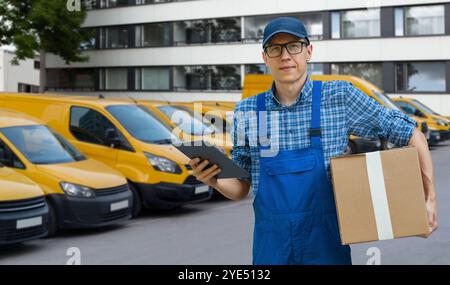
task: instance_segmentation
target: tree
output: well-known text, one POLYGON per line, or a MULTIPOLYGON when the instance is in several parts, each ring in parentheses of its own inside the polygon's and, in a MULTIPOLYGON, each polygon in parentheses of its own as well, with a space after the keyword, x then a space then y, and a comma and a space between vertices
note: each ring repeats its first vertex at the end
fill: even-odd
POLYGON ((16 54, 12 62, 18 65, 18 61, 29 58, 34 58, 38 52, 41 59, 41 72, 40 92, 43 92, 45 83, 45 53, 51 53, 59 56, 68 64, 72 62, 88 61, 88 57, 82 55, 82 50, 80 46, 83 42, 88 41, 93 37, 92 31, 80 27, 86 18, 86 10, 85 2, 80 0, 0 0, 0 45, 13 45, 16 49, 16 54), (77 7, 78 2, 81 9, 72 9, 77 7))

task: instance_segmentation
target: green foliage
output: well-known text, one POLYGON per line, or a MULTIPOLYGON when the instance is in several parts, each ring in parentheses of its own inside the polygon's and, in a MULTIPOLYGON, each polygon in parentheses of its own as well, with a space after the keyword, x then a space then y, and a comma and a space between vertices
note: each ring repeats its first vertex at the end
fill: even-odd
POLYGON ((17 48, 16 53, 15 62, 27 58, 34 58, 36 54, 42 51, 59 55, 67 63, 74 62, 85 61, 89 58, 81 55, 82 50, 80 46, 81 43, 87 41, 93 36, 91 31, 82 28, 81 26, 86 16, 86 11, 82 5, 81 11, 68 11, 68 0, 0 0, 0 45, 13 45, 17 48))

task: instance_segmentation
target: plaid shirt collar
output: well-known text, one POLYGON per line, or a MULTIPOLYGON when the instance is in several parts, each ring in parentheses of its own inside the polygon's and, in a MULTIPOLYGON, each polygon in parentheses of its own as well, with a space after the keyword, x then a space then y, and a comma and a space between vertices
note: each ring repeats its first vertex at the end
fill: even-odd
POLYGON ((301 91, 294 104, 293 104, 289 106, 283 105, 278 99, 275 94, 276 92, 275 82, 272 83, 272 88, 267 91, 266 96, 266 107, 268 111, 273 110, 293 107, 299 104, 302 104, 306 102, 312 102, 312 92, 313 86, 312 79, 311 81, 309 74, 306 79, 305 83, 301 91))

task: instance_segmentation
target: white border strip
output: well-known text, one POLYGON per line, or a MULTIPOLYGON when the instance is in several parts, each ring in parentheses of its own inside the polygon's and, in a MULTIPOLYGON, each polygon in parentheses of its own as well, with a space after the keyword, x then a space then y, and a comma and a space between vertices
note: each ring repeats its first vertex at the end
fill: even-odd
POLYGON ((393 239, 394 238, 387 197, 382 166, 381 156, 379 151, 376 152, 366 153, 366 163, 371 195, 374 210, 377 229, 378 235, 379 240, 393 239))

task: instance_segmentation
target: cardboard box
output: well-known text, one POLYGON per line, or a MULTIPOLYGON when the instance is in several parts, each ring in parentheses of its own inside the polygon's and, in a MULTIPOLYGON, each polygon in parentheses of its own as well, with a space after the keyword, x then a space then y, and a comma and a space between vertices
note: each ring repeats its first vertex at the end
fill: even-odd
POLYGON ((397 149, 336 157, 331 159, 331 166, 341 239, 343 244, 347 244, 383 240, 403 237, 423 235, 428 233, 428 223, 424 192, 417 150, 414 146, 397 149))

